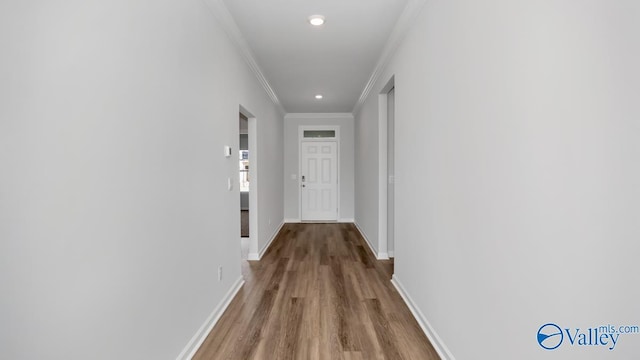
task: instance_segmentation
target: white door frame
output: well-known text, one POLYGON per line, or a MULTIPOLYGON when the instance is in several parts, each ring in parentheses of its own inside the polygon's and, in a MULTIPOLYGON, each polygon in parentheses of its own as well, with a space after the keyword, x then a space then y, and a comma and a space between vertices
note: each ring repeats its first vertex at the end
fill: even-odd
POLYGON ((298 219, 302 220, 302 184, 301 180, 302 158, 302 142, 324 141, 329 142, 336 142, 336 162, 337 182, 336 193, 337 209, 336 219, 340 219, 340 213, 341 209, 340 202, 340 188, 341 182, 340 175, 340 126, 336 125, 299 125, 298 128, 298 219), (304 130, 330 130, 335 131, 335 137, 331 138, 304 138, 304 130))
POLYGON ((387 113, 388 107, 388 94, 391 89, 395 87, 395 80, 393 75, 384 87, 383 87, 378 96, 378 112, 379 116, 378 127, 379 140, 378 155, 379 160, 378 175, 378 182, 379 186, 378 193, 378 259, 389 259, 388 248, 388 241, 387 234, 388 228, 387 224, 388 220, 388 203, 387 199, 388 193, 388 182, 389 180, 387 167, 388 163, 387 155, 388 149, 388 117, 387 113))

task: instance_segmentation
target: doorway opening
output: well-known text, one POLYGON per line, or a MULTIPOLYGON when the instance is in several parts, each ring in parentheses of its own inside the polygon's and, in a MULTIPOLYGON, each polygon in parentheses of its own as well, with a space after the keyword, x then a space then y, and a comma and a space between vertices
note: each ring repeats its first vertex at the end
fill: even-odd
POLYGON ((379 122, 379 147, 378 151, 379 161, 379 173, 378 182, 379 186, 378 199, 379 210, 378 217, 378 232, 379 240, 378 259, 387 259, 395 256, 395 81, 393 75, 379 94, 378 100, 379 122))
POLYGON ((387 93, 387 177, 388 181, 387 188, 387 252, 390 257, 394 257, 395 237, 395 86, 387 93))
POLYGON ((240 200, 241 222, 241 229, 240 233, 242 238, 249 238, 250 231, 249 214, 250 209, 249 206, 250 178, 250 168, 248 136, 248 118, 240 112, 239 117, 239 180, 240 200))
POLYGON ((258 155, 255 149, 257 149, 257 119, 244 107, 240 104, 238 122, 239 120, 238 133, 239 144, 238 161, 238 171, 240 202, 240 210, 238 215, 240 219, 240 229, 238 229, 240 234, 241 252, 243 260, 259 260, 256 258, 258 251, 258 192, 259 188, 258 181, 258 155))

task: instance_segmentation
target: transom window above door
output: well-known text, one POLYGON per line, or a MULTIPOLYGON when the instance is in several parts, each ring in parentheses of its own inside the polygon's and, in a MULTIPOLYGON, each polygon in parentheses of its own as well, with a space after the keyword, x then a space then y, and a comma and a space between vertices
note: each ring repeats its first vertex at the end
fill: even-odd
POLYGON ((332 139, 336 137, 336 131, 334 130, 304 130, 303 132, 303 136, 305 139, 312 138, 322 138, 326 139, 330 138, 332 139))

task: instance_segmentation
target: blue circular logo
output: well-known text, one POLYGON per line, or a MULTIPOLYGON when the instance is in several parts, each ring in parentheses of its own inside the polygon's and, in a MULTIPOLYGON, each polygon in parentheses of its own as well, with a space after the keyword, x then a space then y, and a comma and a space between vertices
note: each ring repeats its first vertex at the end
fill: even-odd
POLYGON ((548 323, 540 327, 537 333, 537 341, 541 347, 547 350, 553 350, 557 348, 562 344, 563 340, 563 334, 561 328, 557 325, 552 323, 548 323))

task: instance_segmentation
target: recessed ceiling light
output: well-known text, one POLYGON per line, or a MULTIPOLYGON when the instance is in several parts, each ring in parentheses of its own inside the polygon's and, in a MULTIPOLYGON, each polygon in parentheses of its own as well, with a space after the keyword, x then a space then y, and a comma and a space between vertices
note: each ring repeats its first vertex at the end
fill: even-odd
POLYGON ((318 99, 322 99, 323 97, 323 95, 319 94, 315 95, 315 98, 318 99))
POLYGON ((316 26, 320 26, 324 24, 325 20, 324 16, 320 15, 313 15, 309 17, 309 21, 312 25, 316 26))

